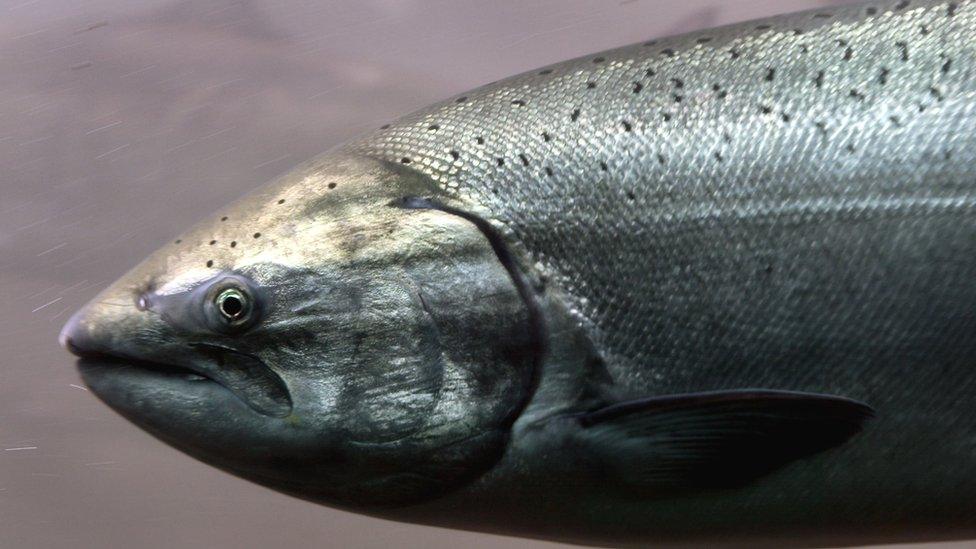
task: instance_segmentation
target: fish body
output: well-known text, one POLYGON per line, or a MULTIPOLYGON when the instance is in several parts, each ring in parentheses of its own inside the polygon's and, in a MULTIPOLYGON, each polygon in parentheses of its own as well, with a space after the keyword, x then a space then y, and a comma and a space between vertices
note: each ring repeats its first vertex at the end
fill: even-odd
POLYGON ((75 316, 61 334, 64 344, 81 356, 82 376, 102 399, 154 435, 216 466, 297 496, 386 518, 586 544, 839 544, 976 536, 976 227, 976 1, 888 1, 788 15, 629 46, 538 69, 446 100, 318 157, 199 225, 125 276, 75 316))

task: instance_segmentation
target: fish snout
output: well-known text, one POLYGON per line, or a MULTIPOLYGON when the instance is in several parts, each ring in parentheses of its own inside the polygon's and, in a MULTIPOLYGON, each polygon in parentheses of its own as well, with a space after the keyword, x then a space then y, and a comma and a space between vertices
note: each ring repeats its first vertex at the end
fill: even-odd
POLYGON ((148 333, 159 329, 151 317, 140 310, 129 294, 116 288, 110 288, 97 296, 72 315, 60 331, 59 342, 62 347, 80 358, 97 358, 106 354, 116 355, 122 353, 138 335, 148 333))
POLYGON ((62 328, 59 335, 59 342, 62 347, 73 354, 81 358, 89 357, 98 352, 96 343, 89 329, 87 320, 89 307, 85 306, 71 316, 67 322, 62 328))

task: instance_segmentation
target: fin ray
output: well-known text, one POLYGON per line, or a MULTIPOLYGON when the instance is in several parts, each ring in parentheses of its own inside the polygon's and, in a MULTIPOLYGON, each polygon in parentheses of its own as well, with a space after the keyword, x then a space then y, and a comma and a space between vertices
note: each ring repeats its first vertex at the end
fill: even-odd
POLYGON ((799 459, 819 453, 844 443, 862 430, 864 423, 875 414, 865 403, 838 396, 797 392, 750 389, 662 396, 618 403, 576 416, 583 439, 605 473, 635 487, 686 489, 699 489, 741 486, 799 459))

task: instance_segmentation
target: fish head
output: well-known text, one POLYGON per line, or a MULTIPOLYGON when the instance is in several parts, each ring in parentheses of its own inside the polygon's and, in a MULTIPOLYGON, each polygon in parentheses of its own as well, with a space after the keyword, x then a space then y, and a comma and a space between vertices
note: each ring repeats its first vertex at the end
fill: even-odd
POLYGON ((394 165, 332 154, 310 162, 212 217, 149 257, 75 314, 61 333, 62 344, 78 356, 82 378, 100 399, 154 436, 202 460, 243 477, 304 498, 359 510, 401 506, 437 497, 485 473, 504 451, 509 429, 532 390, 539 345, 526 304, 486 236, 470 221, 443 211, 396 207, 400 197, 434 193, 432 182, 394 165))

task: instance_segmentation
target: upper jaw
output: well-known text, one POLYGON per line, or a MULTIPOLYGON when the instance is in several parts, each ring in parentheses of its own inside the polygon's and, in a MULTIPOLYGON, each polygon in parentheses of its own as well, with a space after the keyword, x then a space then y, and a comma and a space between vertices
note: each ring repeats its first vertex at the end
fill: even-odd
MULTIPOLYGON (((160 348, 143 350, 116 337, 109 340, 91 331, 90 305, 74 315, 62 329, 59 339, 63 347, 80 358, 79 365, 86 368, 86 378, 119 376, 121 372, 120 367, 143 370, 146 375, 139 378, 144 380, 174 378, 186 383, 214 382, 229 391, 255 411, 263 415, 280 418, 290 415, 294 406, 286 383, 257 356, 220 345, 208 343, 194 343, 177 346, 160 344, 160 348)), ((110 399, 112 395, 98 395, 110 399)), ((108 388, 112 384, 102 384, 108 388)))

